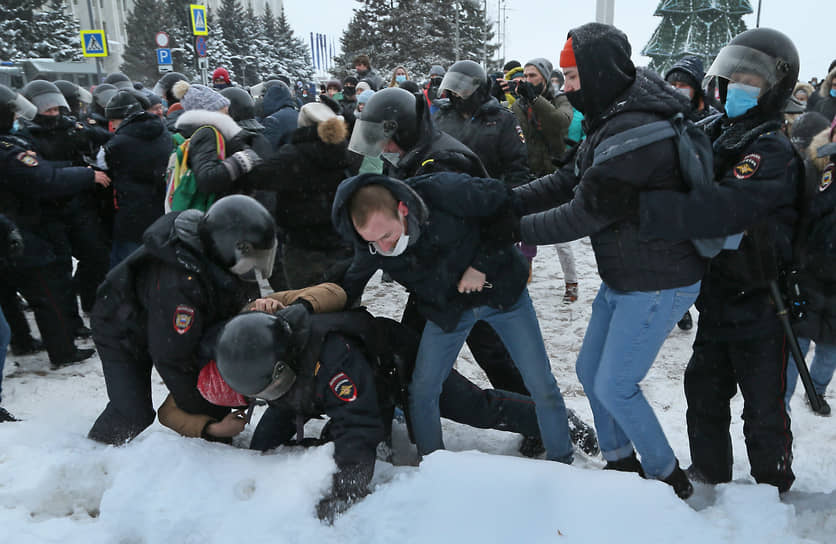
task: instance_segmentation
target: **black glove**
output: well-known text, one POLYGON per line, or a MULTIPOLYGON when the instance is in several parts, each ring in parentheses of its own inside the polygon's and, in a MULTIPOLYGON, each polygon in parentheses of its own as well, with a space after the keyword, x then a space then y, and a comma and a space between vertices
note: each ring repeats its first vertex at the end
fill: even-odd
POLYGON ((520 218, 509 203, 501 208, 497 213, 484 219, 480 227, 480 236, 483 241, 499 245, 505 245, 514 243, 521 240, 521 235, 520 218))
POLYGON ((523 80, 519 80, 517 84, 517 95, 524 100, 529 103, 533 103, 538 95, 538 94, 533 84, 523 80))

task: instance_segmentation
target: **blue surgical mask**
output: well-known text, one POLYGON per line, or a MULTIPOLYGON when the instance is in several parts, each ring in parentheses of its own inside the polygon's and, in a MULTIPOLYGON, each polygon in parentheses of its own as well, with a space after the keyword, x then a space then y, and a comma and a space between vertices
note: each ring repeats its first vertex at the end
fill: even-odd
POLYGON ((739 83, 729 83, 727 91, 725 106, 726 113, 729 118, 735 118, 743 115, 757 105, 760 92, 760 88, 739 83))
POLYGON ((20 131, 22 127, 20 121, 16 118, 13 123, 12 132, 12 133, 16 133, 20 131))
POLYGON ((831 89, 829 92, 830 96, 836 98, 836 89, 831 89))
POLYGON ((401 83, 406 81, 407 79, 405 75, 396 75, 396 82, 401 83))

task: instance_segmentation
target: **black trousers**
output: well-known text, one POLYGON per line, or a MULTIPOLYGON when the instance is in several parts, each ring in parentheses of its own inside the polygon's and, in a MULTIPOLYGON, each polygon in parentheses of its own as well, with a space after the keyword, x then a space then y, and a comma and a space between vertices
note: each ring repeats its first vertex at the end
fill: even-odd
MULTIPOLYGON (((466 342, 480 368, 485 372, 493 388, 528 396, 529 393, 513 360, 496 332, 485 321, 478 321, 471 330, 466 342)), ((401 320, 404 325, 417 332, 419 337, 423 331, 426 320, 419 312, 412 296, 410 295, 401 320)))
POLYGON ((30 341, 32 337, 31 328, 26 317, 22 306, 17 295, 17 289, 13 286, 5 271, 0 274, 0 305, 11 330, 11 344, 25 343, 30 341))
POLYGON ((786 412, 783 400, 786 388, 787 342, 782 334, 729 341, 712 341, 698 331, 693 353, 685 373, 685 391, 687 402, 687 423, 691 455, 694 466, 712 483, 729 482, 732 476, 732 446, 729 428, 731 420, 730 401, 739 387, 744 399, 743 419, 745 439, 752 475, 757 482, 774 485, 781 491, 787 491, 795 479, 792 469, 792 436, 789 417, 786 412))

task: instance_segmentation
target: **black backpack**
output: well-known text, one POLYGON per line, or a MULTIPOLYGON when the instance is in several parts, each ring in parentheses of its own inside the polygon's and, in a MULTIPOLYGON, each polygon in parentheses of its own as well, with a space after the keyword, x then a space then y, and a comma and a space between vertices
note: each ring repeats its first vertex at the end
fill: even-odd
MULTIPOLYGON (((690 189, 714 184, 714 161, 712 143, 705 132, 681 113, 677 114, 669 120, 658 121, 630 129, 606 138, 595 148, 593 162, 594 166, 659 141, 672 138, 676 141, 681 176, 690 189)), ((734 249, 741 238, 741 234, 714 238, 700 238, 691 240, 700 256, 713 259, 722 249, 734 249)))

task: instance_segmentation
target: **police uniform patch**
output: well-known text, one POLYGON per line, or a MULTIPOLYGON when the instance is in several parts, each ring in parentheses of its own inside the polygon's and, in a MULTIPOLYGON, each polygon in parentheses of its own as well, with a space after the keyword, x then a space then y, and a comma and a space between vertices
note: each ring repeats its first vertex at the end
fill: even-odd
POLYGON ((836 171, 836 164, 830 162, 825 168, 823 172, 820 180, 819 191, 822 192, 828 189, 831 184, 833 180, 834 171, 836 171))
POLYGON ((337 398, 345 402, 353 402, 357 397, 357 389, 354 383, 344 372, 340 372, 331 379, 328 386, 337 398))
POLYGON ((516 125, 516 131, 521 142, 525 145, 526 141, 524 133, 520 125, 516 125))
POLYGON ((734 174, 737 179, 747 179, 753 176, 757 171, 761 162, 762 158, 759 154, 752 153, 745 156, 739 163, 734 166, 734 174))
POLYGON ((192 327, 194 316, 194 309, 185 305, 178 305, 175 310, 175 313, 173 323, 175 331, 181 335, 185 334, 192 327))
POLYGON ((17 155, 17 159, 25 165, 31 167, 37 166, 39 164, 38 161, 34 155, 27 152, 22 152, 17 155))

